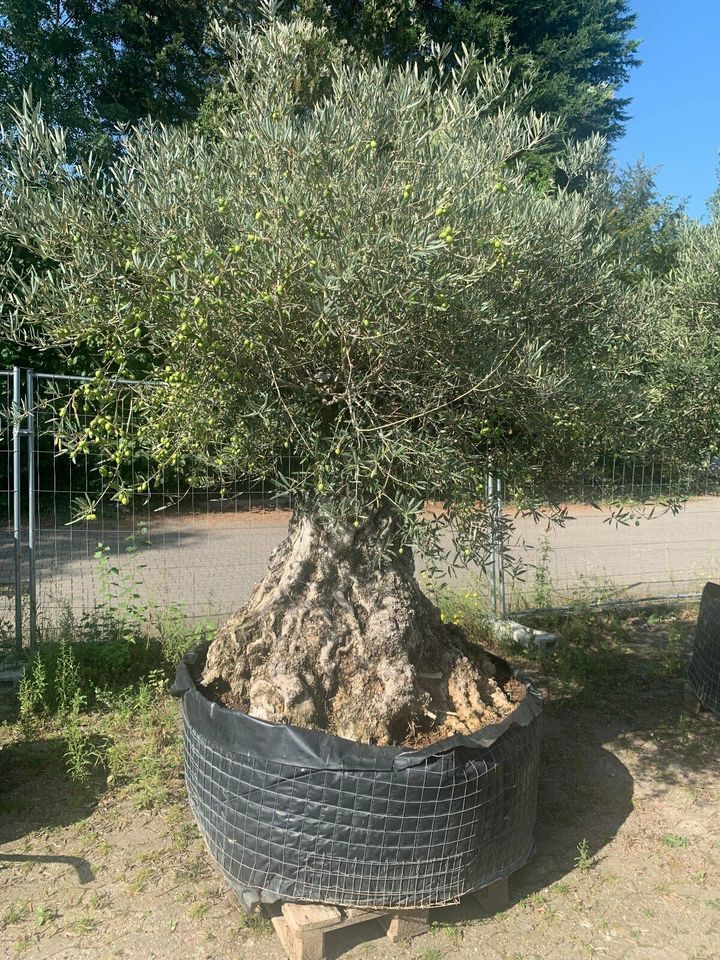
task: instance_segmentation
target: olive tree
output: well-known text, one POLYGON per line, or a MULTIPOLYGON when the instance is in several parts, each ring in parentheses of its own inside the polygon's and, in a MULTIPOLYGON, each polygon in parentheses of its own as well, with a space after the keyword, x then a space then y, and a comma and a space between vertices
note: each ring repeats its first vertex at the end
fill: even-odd
POLYGON ((689 220, 677 232, 675 261, 667 276, 648 284, 647 300, 657 319, 653 325, 658 340, 671 346, 670 350, 656 351, 658 374, 649 391, 650 417, 664 436, 680 430, 684 447, 683 461, 692 467, 706 466, 708 457, 720 453, 720 439, 717 428, 720 406, 717 395, 720 376, 720 217, 716 205, 711 204, 712 217, 708 223, 689 220))
POLYGON ((489 63, 479 71, 469 55, 425 73, 331 58, 320 65, 323 93, 309 108, 301 81, 308 44, 317 46, 317 29, 301 20, 224 34, 237 106, 214 135, 152 126, 129 133, 124 153, 111 168, 67 164, 61 132, 48 130, 32 109, 16 119, 4 189, 3 230, 33 246, 41 267, 15 284, 10 320, 15 335, 58 347, 68 356, 96 356, 96 374, 62 410, 67 451, 98 450, 107 487, 119 500, 150 491, 169 465, 226 483, 238 477, 262 478, 293 497, 291 530, 248 602, 218 633, 208 653, 203 682, 256 717, 329 729, 346 736, 377 743, 400 742, 409 729, 431 727, 437 717, 454 716, 457 728, 500 715, 508 705, 486 658, 468 659, 458 628, 445 624, 414 578, 413 549, 437 555, 453 543, 452 558, 482 563, 487 547, 486 475, 489 463, 522 501, 550 497, 564 478, 592 462, 599 448, 639 437, 642 408, 644 313, 619 279, 612 239, 602 232, 607 213, 601 141, 569 146, 561 158, 567 188, 541 193, 525 175, 527 158, 555 132, 551 121, 526 111, 503 66, 489 63), (112 413, 117 377, 144 381, 133 397, 136 431, 112 413), (144 476, 123 470, 129 456, 148 463, 144 476), (81 404, 98 410, 88 423, 77 413, 81 404))

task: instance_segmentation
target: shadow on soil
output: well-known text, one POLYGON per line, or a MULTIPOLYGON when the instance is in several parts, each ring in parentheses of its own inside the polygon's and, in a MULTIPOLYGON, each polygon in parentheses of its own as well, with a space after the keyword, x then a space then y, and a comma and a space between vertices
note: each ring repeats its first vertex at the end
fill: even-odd
MULTIPOLYGON (((687 785, 699 772, 707 772, 720 756, 720 720, 710 717, 689 715, 683 700, 684 674, 694 629, 693 615, 645 611, 642 616, 624 617, 594 614, 573 614, 572 618, 537 624, 560 632, 564 641, 549 654, 496 650, 526 670, 536 681, 546 697, 535 857, 510 879, 511 902, 517 903, 558 883, 578 868, 579 858, 602 869, 605 847, 614 839, 633 810, 636 785, 640 797, 657 796, 677 784, 687 785)), ((95 807, 106 785, 100 776, 86 787, 71 783, 64 771, 65 742, 61 738, 13 743, 0 750, 0 845, 39 830, 47 830, 82 821, 95 807)), ((488 915, 470 896, 461 905, 433 910, 433 925, 449 927, 480 921, 488 915)), ((370 939, 368 926, 362 924, 328 936, 329 960, 370 939)), ((44 861, 46 851, 42 848, 9 855, 0 851, 0 871, 19 860, 44 861)), ((47 859, 69 863, 83 883, 93 877, 88 864, 81 858, 61 857, 47 859)), ((379 924, 375 936, 386 943, 379 924)))
MULTIPOLYGON (((575 724, 559 722, 551 715, 544 725, 538 819, 535 833, 536 851, 531 861, 510 879, 511 903, 515 903, 561 880, 576 867, 578 844, 586 840, 588 857, 601 856, 602 848, 612 840, 632 810, 633 779, 626 767, 598 741, 590 730, 575 724)), ((467 896, 457 905, 434 909, 431 914, 432 926, 453 930, 490 915, 473 896, 467 896)), ((372 936, 368 925, 363 924, 327 935, 328 960, 336 960, 353 948, 371 939, 387 943, 380 924, 375 924, 372 936)))
MULTIPOLYGON (((684 741, 683 698, 684 662, 691 634, 691 622, 669 652, 667 642, 667 625, 655 632, 626 625, 616 618, 597 616, 546 625, 564 634, 563 646, 549 654, 529 654, 520 650, 496 650, 529 672, 543 692, 545 702, 535 853, 530 862, 510 879, 510 903, 517 903, 565 879, 578 865, 580 844, 587 862, 602 863, 603 850, 615 837, 633 810, 634 778, 613 750, 617 744, 639 742, 638 753, 633 756, 633 768, 658 781, 658 789, 689 766, 707 762, 709 744, 700 749, 684 741), (644 756, 648 738, 657 746, 652 758, 644 756)), ((452 930, 490 916, 474 897, 466 897, 459 905, 432 910, 432 924, 452 930)), ((335 958, 368 939, 368 927, 358 926, 328 936, 329 959, 335 958)), ((375 936, 381 942, 384 936, 378 924, 375 936)))
MULTIPOLYGON (((658 794, 708 768, 720 755, 720 721, 709 716, 691 717, 684 706, 684 678, 694 630, 694 614, 647 610, 640 617, 577 612, 566 618, 535 624, 561 633, 564 642, 548 654, 502 649, 495 650, 523 668, 535 679, 545 698, 535 856, 510 879, 510 903, 518 903, 562 881, 581 866, 602 868, 604 848, 614 839, 634 809, 635 778, 641 779, 644 796, 658 794), (631 759, 632 774, 618 754, 631 759)), ((458 936, 458 928, 491 916, 471 895, 457 905, 432 910, 432 924, 458 936)), ((370 938, 385 941, 380 924, 372 935, 365 924, 327 935, 328 959, 333 960, 370 938)))
POLYGON ((88 862, 83 858, 68 856, 7 854, 0 850, 0 870, 3 863, 11 864, 28 863, 65 864, 74 868, 79 882, 84 885, 93 881, 95 876, 88 862))
POLYGON ((81 883, 88 883, 94 879, 89 863, 81 857, 53 855, 30 849, 26 852, 9 854, 1 847, 37 831, 49 832, 84 820, 93 813, 106 786, 105 776, 96 770, 87 784, 75 783, 69 779, 65 767, 66 741, 60 738, 18 741, 0 748, 0 869, 7 865, 23 862, 65 863, 74 868, 81 883))
MULTIPOLYGON (((633 774, 642 780, 645 793, 660 794, 677 783, 687 783, 694 773, 706 769, 720 757, 720 719, 709 715, 689 716, 684 704, 684 677, 694 632, 694 617, 648 611, 641 616, 626 618, 594 614, 541 624, 564 635, 562 645, 550 654, 500 651, 530 672, 546 697, 541 762, 535 856, 510 879, 511 904, 522 900, 562 880, 578 866, 581 845, 585 864, 602 864, 603 849, 611 842, 633 810, 634 776, 616 754, 619 747, 632 754, 633 774)), ((488 916, 469 897, 459 905, 434 911, 437 924, 459 925, 488 916)))
POLYGON ((634 777, 613 751, 620 747, 632 754, 633 775, 642 778, 644 793, 660 794, 711 764, 720 747, 720 724, 708 717, 690 717, 684 705, 684 677, 694 631, 694 618, 648 612, 628 618, 598 614, 547 624, 565 637, 562 648, 524 663, 546 692, 546 704, 535 856, 510 882, 513 902, 558 881, 578 865, 579 845, 583 844, 586 861, 602 863, 602 850, 615 836, 633 808, 634 777))

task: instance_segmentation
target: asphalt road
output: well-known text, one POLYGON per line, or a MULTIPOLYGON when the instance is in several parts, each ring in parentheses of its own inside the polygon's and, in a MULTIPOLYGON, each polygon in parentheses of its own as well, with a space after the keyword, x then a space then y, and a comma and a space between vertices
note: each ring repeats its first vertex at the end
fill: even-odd
MULTIPOLYGON (((220 620, 239 607, 263 573, 269 554, 285 535, 288 514, 277 509, 232 513, 158 514, 150 517, 148 532, 133 539, 131 522, 67 526, 44 518, 39 527, 37 556, 38 603, 41 616, 54 619, 65 605, 77 614, 94 609, 97 603, 122 596, 129 602, 175 605, 194 618, 220 620), (99 541, 110 548, 105 570, 95 555, 99 541)), ((536 605, 549 594, 555 604, 582 597, 621 596, 628 592, 636 596, 660 596, 699 591, 706 580, 720 576, 720 498, 707 497, 690 501, 678 516, 666 515, 620 529, 605 522, 609 515, 585 506, 575 508, 565 527, 548 530, 528 519, 518 521, 510 552, 529 567, 523 581, 508 582, 508 594, 514 606, 536 605), (536 583, 538 563, 544 570, 544 590, 536 583)), ((0 621, 11 619, 13 607, 14 564, 11 532, 5 529, 0 540, 0 621)), ((455 581, 458 589, 482 592, 487 589, 476 571, 469 570, 455 581)))

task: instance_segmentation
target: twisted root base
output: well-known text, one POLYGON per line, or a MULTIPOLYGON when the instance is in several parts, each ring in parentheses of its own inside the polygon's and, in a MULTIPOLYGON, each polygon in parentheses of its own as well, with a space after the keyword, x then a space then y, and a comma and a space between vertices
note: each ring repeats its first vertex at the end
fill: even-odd
POLYGON ((209 649, 201 682, 209 697, 258 719, 328 732, 363 744, 418 746, 496 722, 513 711, 515 697, 525 695, 521 686, 513 690, 511 677, 498 677, 494 665, 479 647, 468 658, 463 649, 463 636, 457 628, 443 622, 439 612, 417 585, 410 548, 399 548, 379 567, 378 552, 394 531, 392 518, 373 517, 359 525, 327 521, 307 514, 294 515, 288 537, 273 553, 265 577, 255 588, 247 604, 220 629, 209 649))

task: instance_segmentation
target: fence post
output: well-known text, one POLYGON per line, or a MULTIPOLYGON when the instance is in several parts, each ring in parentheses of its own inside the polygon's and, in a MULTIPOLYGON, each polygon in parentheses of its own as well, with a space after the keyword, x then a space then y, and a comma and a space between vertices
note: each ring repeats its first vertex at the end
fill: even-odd
POLYGON ((16 653, 20 654, 22 650, 22 536, 21 509, 21 369, 17 366, 13 366, 13 396, 12 409, 13 431, 13 530, 15 573, 15 641, 16 653))
MULTIPOLYGON (((494 534, 493 540, 496 546, 496 553, 497 589, 499 613, 501 619, 507 619, 507 611, 505 587, 505 568, 504 564, 505 546, 505 538, 501 535, 494 534), (497 549, 498 541, 499 543, 499 549, 497 549)), ((497 476, 495 479, 495 505, 496 509, 494 515, 499 529, 502 530, 502 525, 500 519, 503 507, 501 481, 497 476)))
POLYGON ((498 607, 497 584, 497 563, 496 538, 496 528, 494 512, 495 508, 495 482, 491 465, 488 463, 487 486, 487 499, 486 503, 488 519, 488 527, 490 540, 489 563, 489 574, 490 598, 493 619, 497 619, 498 607))
POLYGON ((28 487, 28 547, 29 579, 29 638, 31 649, 35 646, 37 635, 36 559, 36 515, 37 511, 35 449, 36 429, 35 406, 34 373, 33 369, 28 369, 26 375, 27 435, 28 487))

